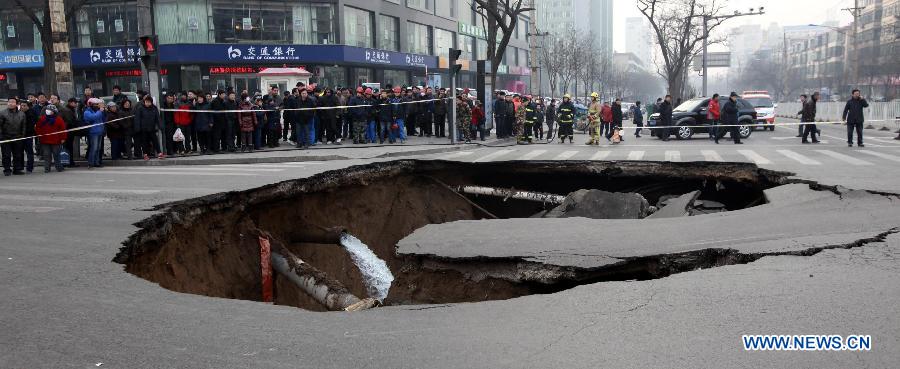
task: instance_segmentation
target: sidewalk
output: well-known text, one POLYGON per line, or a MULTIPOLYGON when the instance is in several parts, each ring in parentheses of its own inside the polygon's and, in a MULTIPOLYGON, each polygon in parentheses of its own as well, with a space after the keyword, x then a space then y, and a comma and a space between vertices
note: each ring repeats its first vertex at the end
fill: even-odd
MULTIPOLYGON (((259 150, 252 153, 230 152, 211 155, 194 154, 185 156, 171 156, 162 160, 156 159, 144 160, 140 159, 130 160, 111 160, 105 157, 103 164, 107 166, 153 166, 186 165, 241 164, 340 160, 412 156, 434 154, 478 147, 480 145, 496 145, 507 141, 492 137, 484 141, 476 141, 472 144, 463 144, 451 145, 448 138, 424 137, 411 137, 403 144, 372 144, 356 145, 346 142, 340 145, 331 145, 319 144, 304 150, 299 149, 287 142, 280 142, 281 146, 277 148, 259 150)), ((75 161, 80 165, 86 165, 84 159, 75 161)))

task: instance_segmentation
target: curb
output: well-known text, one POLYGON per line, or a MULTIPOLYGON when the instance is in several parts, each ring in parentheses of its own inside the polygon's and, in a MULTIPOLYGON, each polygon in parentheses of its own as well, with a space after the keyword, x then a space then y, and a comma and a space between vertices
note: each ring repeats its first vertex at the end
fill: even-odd
MULTIPOLYGON (((328 161, 360 159, 368 159, 366 158, 355 158, 338 155, 307 155, 285 156, 257 156, 218 158, 214 155, 203 157, 198 155, 187 158, 177 157, 160 160, 156 159, 146 161, 138 159, 132 160, 104 160, 103 166, 128 167, 157 166, 196 165, 235 164, 251 164, 297 162, 328 161)), ((463 146, 446 146, 448 147, 432 148, 399 152, 389 152, 368 158, 384 158, 434 154, 460 150, 463 146)), ((85 161, 75 161, 80 165, 86 165, 85 161)))

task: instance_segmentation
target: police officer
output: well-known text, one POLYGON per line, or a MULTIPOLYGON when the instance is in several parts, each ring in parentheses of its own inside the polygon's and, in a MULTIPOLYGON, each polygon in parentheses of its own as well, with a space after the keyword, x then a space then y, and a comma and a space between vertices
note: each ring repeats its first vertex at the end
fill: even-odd
POLYGON ((557 110, 558 114, 559 128, 558 135, 561 144, 564 143, 567 136, 570 144, 573 143, 573 129, 576 112, 576 110, 569 94, 565 94, 562 102, 557 110))

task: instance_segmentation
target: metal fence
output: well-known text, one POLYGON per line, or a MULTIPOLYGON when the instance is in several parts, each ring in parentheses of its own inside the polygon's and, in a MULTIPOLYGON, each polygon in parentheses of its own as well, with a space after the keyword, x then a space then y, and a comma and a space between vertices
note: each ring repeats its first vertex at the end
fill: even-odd
MULTIPOLYGON (((893 129, 898 128, 898 123, 896 118, 900 116, 900 102, 869 102, 869 107, 864 109, 864 114, 866 121, 877 127, 883 126, 893 129)), ((840 121, 846 102, 818 102, 816 108, 816 116, 817 120, 830 121, 840 121)), ((799 102, 789 102, 787 103, 779 103, 776 109, 776 114, 784 116, 793 116, 802 109, 799 102)))

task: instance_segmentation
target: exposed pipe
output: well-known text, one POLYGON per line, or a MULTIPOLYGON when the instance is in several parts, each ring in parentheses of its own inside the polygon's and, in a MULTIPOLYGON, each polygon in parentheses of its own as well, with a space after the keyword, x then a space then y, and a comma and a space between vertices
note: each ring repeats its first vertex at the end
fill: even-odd
POLYGON ((303 225, 291 231, 291 238, 292 243, 305 243, 328 244, 340 244, 341 240, 341 235, 346 232, 346 227, 341 226, 329 227, 325 227, 313 225, 303 225))
POLYGON ((547 193, 524 191, 513 189, 496 188, 477 186, 459 186, 457 191, 469 194, 493 196, 498 197, 503 197, 505 200, 511 198, 515 199, 539 202, 545 203, 562 204, 566 197, 565 196, 547 193))

